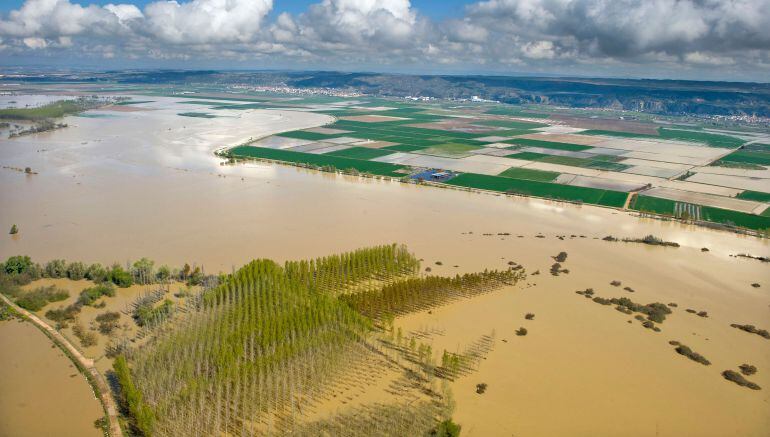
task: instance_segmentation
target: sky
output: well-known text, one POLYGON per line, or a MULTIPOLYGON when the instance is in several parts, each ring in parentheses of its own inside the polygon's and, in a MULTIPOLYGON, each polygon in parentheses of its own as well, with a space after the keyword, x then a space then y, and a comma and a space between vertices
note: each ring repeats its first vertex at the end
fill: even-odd
POLYGON ((0 0, 0 66, 28 66, 64 68, 303 69, 398 72, 428 74, 517 74, 770 82, 770 0, 297 0, 0 0))

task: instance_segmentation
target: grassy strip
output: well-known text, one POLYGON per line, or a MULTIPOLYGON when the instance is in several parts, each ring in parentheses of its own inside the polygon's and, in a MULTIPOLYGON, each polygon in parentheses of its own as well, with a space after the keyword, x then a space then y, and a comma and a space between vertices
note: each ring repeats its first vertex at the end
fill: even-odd
POLYGON ((113 364, 113 368, 118 381, 120 385, 121 399, 123 406, 129 413, 132 425, 144 436, 151 436, 155 418, 152 409, 144 402, 142 393, 136 386, 133 381, 125 357, 121 355, 116 358, 113 364))
POLYGON ((547 182, 552 182, 561 174, 556 172, 543 171, 516 167, 511 167, 498 175, 501 176, 519 179, 547 182))
POLYGON ((334 156, 354 159, 367 160, 395 153, 390 150, 385 150, 362 147, 353 147, 351 148, 331 152, 324 154, 327 156, 334 156))
POLYGON ((59 118, 66 115, 80 112, 89 108, 85 105, 72 100, 58 101, 37 107, 25 108, 14 108, 0 109, 0 119, 27 120, 40 120, 50 118, 59 118))
POLYGON ((447 184, 451 185, 532 196, 615 207, 623 207, 628 193, 615 191, 573 186, 530 180, 517 179, 506 177, 485 175, 470 173, 464 173, 448 181, 447 184))
POLYGON ((743 144, 745 141, 735 137, 724 135, 665 128, 659 128, 658 135, 602 130, 587 130, 580 133, 584 135, 597 135, 627 138, 663 139, 702 143, 714 147, 736 148, 743 144))
MULTIPOLYGON (((116 106, 124 106, 137 104, 152 103, 155 101, 145 100, 129 100, 127 101, 121 101, 113 104, 116 106)), ((178 102, 181 103, 187 103, 185 102, 178 102)))
POLYGON ((312 132, 299 130, 297 131, 292 131, 279 134, 277 136, 289 138, 309 140, 316 141, 333 138, 341 137, 343 135, 330 135, 312 132))
POLYGON ((185 112, 181 113, 178 113, 177 115, 186 117, 201 118, 216 118, 216 116, 211 114, 204 113, 198 112, 185 112))
POLYGON ((319 155, 306 153, 247 146, 240 146, 230 150, 232 156, 248 158, 259 158, 296 163, 306 164, 321 167, 331 167, 340 170, 354 169, 359 172, 394 177, 401 177, 404 175, 395 172, 404 168, 403 166, 387 163, 368 161, 325 155, 319 155))

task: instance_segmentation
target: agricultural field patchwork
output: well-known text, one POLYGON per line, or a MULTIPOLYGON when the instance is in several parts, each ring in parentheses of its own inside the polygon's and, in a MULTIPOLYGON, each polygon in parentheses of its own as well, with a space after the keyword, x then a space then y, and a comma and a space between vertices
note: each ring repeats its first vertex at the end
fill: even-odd
MULTIPOLYGON (((446 105, 361 98, 357 99, 270 101, 272 107, 316 111, 336 117, 334 122, 325 126, 288 132, 231 149, 232 157, 274 160, 326 170, 354 172, 416 181, 408 176, 450 170, 452 177, 418 178, 454 186, 633 210, 685 219, 708 221, 762 231, 769 227, 765 220, 770 199, 770 173, 770 145, 746 143, 741 138, 685 126, 660 127, 606 120, 604 124, 618 130, 584 129, 568 125, 577 117, 555 117, 514 107, 497 106, 478 111, 473 105, 452 107, 446 105), (727 170, 728 174, 713 174, 714 165, 727 170), (677 202, 665 197, 681 198, 686 207, 676 207, 677 202), (692 210, 698 214, 679 213, 692 210), (635 200, 627 204, 630 194, 635 200), (627 124, 632 130, 622 131, 627 124)), ((590 123, 576 123, 599 126, 603 123, 592 118, 590 123)))

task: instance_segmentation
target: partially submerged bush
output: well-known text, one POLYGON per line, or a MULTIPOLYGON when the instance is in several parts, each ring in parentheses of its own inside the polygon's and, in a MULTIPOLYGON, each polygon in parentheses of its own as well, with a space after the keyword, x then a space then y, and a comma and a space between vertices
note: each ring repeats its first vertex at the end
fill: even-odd
POLYGON ((740 372, 747 376, 751 376, 757 372, 757 368, 755 366, 747 364, 743 364, 739 366, 740 372))
POLYGON ((448 419, 441 422, 433 429, 427 434, 431 437, 459 437, 461 430, 461 426, 455 423, 450 419, 448 419))
POLYGON ((82 347, 89 347, 93 346, 97 344, 98 340, 96 336, 93 332, 87 331, 81 324, 77 324, 73 326, 73 334, 80 340, 82 347))
POLYGON ((98 315, 95 319, 98 324, 98 328, 99 332, 105 335, 110 335, 113 331, 119 327, 120 313, 116 312, 106 312, 98 315))
POLYGON ((680 344, 675 348, 676 352, 694 361, 707 366, 711 364, 710 361, 700 354, 694 351, 686 345, 680 344))
POLYGON ((56 302, 64 300, 69 297, 69 293, 65 290, 58 289, 54 285, 46 287, 39 287, 33 290, 23 294, 15 301, 17 305, 29 311, 38 311, 51 302, 56 302))
POLYGON ((615 280, 614 280, 610 282, 610 285, 617 287, 621 285, 621 281, 615 280))
POLYGON ((735 383, 741 386, 749 388, 753 390, 759 390, 762 388, 754 382, 749 381, 743 377, 740 373, 730 370, 726 370, 722 372, 722 376, 726 379, 735 383))
POLYGON ((527 320, 531 320, 534 319, 535 315, 536 314, 531 313, 527 313, 525 316, 526 321, 527 320))
POLYGON ((96 286, 87 288, 82 291, 81 292, 78 298, 78 303, 82 305, 89 306, 93 305, 100 297, 104 296, 115 297, 115 289, 113 285, 108 283, 104 283, 96 286))
POLYGON ((522 327, 521 327, 515 331, 516 335, 519 336, 526 336, 528 332, 526 328, 522 327))
POLYGON ((758 329, 753 325, 749 325, 731 324, 730 326, 741 330, 750 333, 759 335, 766 339, 770 339, 770 332, 764 329, 758 329))
POLYGON ((66 326, 66 324, 75 320, 81 309, 80 305, 75 304, 73 305, 68 305, 68 306, 50 310, 45 313, 45 317, 49 319, 58 323, 62 327, 66 326))
POLYGON ((486 390, 488 386, 486 383, 480 383, 476 385, 476 393, 479 394, 483 394, 486 390))
POLYGON ((556 262, 561 263, 565 262, 567 258, 568 254, 565 252, 563 251, 561 252, 552 258, 556 261, 556 262))

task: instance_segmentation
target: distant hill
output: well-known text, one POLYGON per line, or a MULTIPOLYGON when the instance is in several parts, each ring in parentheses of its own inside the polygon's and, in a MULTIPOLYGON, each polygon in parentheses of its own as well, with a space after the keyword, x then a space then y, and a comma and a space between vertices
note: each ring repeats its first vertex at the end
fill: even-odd
POLYGON ((328 88, 355 91, 377 96, 391 96, 395 97, 418 96, 440 98, 470 98, 475 95, 480 98, 515 104, 531 103, 548 104, 579 108, 602 108, 636 110, 657 114, 742 115, 770 116, 770 84, 756 83, 612 79, 496 76, 466 75, 407 75, 378 73, 257 71, 152 71, 132 70, 94 73, 70 73, 15 75, 0 77, 0 81, 27 82, 60 82, 64 81, 163 84, 244 84, 268 86, 288 86, 300 88, 328 88))

